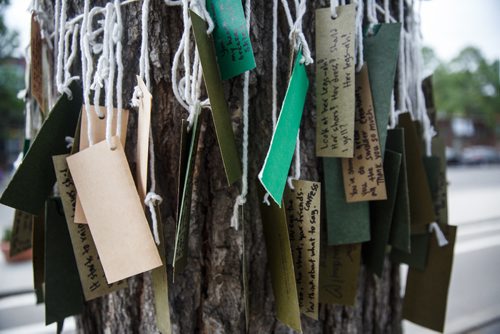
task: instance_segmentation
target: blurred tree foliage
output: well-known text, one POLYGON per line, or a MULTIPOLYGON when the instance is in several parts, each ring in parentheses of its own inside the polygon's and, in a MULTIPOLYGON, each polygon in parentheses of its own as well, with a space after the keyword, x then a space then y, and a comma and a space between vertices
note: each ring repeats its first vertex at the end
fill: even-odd
POLYGON ((440 61, 432 49, 424 47, 422 51, 425 66, 427 71, 433 71, 433 83, 435 100, 438 112, 451 116, 460 116, 483 119, 488 124, 493 127, 500 111, 500 69, 498 60, 490 62, 484 58, 480 50, 473 47, 468 47, 462 50, 455 58, 448 62, 440 61))

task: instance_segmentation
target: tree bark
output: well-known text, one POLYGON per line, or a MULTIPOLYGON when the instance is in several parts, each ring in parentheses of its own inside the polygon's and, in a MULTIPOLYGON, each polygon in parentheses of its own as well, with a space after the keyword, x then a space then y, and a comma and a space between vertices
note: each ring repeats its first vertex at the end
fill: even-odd
MULTIPOLYGON (((204 110, 201 117, 202 124, 195 170, 189 241, 188 267, 168 286, 173 333, 241 333, 245 331, 245 316, 241 268, 242 232, 229 227, 235 198, 239 192, 239 183, 228 188, 210 111, 204 110)), ((249 287, 250 308, 249 313, 249 333, 287 333, 291 331, 275 318, 274 302, 263 234, 256 188, 257 175, 266 154, 272 133, 271 100, 272 1, 252 1, 251 36, 257 67, 250 75, 250 91, 249 196, 244 208, 249 287)), ((162 0, 151 0, 149 31, 153 102, 152 121, 156 162, 157 192, 164 198, 161 208, 168 258, 172 258, 175 237, 176 191, 181 120, 188 115, 176 100, 171 87, 171 65, 183 30, 180 7, 167 7, 162 0)), ((303 333, 401 333, 401 304, 398 266, 386 261, 382 279, 377 279, 363 268, 360 275, 357 301, 354 307, 321 305, 318 322, 302 315, 303 333)), ((128 280, 128 288, 88 303, 77 323, 84 333, 157 333, 150 273, 144 273, 128 280)), ((124 79, 124 101, 129 101, 136 83, 141 36, 141 2, 124 6, 122 12, 124 25, 123 60, 126 71, 124 79)), ((320 181, 322 173, 320 160, 315 156, 314 64, 307 68, 311 84, 301 126, 302 179, 320 181)), ((280 5, 279 11, 278 102, 283 99, 288 80, 290 51, 286 19, 280 5)), ((232 117, 238 147, 241 147, 242 80, 242 76, 225 82, 225 93, 232 117)), ((314 53, 314 9, 329 6, 329 1, 310 0, 304 20, 305 34, 314 53)), ((132 170, 136 167, 133 158, 137 120, 133 111, 130 115, 127 143, 127 151, 132 170)), ((69 6, 68 19, 83 12, 83 1, 74 1, 69 6)), ((46 14, 53 19, 53 2, 45 0, 46 14)), ((92 5, 102 5, 103 1, 92 1, 92 5)))

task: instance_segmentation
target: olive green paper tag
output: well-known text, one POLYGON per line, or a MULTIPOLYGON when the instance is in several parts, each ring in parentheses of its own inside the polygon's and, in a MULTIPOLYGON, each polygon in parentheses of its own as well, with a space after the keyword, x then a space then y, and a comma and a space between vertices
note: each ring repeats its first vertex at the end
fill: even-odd
POLYGON ((192 190, 194 167, 196 158, 200 131, 199 117, 197 114, 193 120, 193 125, 189 134, 188 132, 189 141, 188 158, 187 156, 185 175, 183 180, 182 193, 176 232, 174 255, 173 263, 174 271, 174 279, 178 272, 182 272, 187 263, 190 219, 190 215, 192 194, 192 190))
POLYGON ((20 253, 29 249, 32 247, 33 219, 32 215, 19 210, 15 210, 12 230, 12 234, 10 242, 10 255, 11 257, 15 256, 20 253))
POLYGON ((27 154, 0 198, 0 202, 6 205, 35 215, 40 213, 43 209, 46 199, 49 195, 55 182, 55 175, 52 163, 52 155, 67 153, 66 140, 66 136, 73 137, 76 127, 82 102, 81 89, 74 81, 70 86, 72 96, 71 100, 64 94, 58 101, 43 124, 38 134, 34 140, 27 154))
POLYGON ((108 294, 119 289, 127 286, 126 281, 121 281, 111 284, 107 283, 104 271, 94 242, 88 224, 77 224, 73 223, 75 213, 76 201, 76 189, 67 164, 66 159, 68 155, 59 155, 53 157, 53 161, 57 179, 57 183, 66 220, 68 224, 68 230, 71 241, 76 263, 85 300, 91 300, 108 294))
POLYGON ((342 175, 341 160, 338 158, 323 158, 324 174, 324 186, 326 209, 326 214, 328 241, 328 245, 334 245, 360 243, 370 240, 370 227, 369 202, 346 203, 342 175))
MULTIPOLYGON (((294 269, 294 265, 287 224, 286 212, 284 206, 280 207, 271 201, 270 205, 263 203, 260 204, 263 228, 267 251, 268 261, 268 267, 271 273, 271 279, 275 299, 276 317, 282 322, 291 328, 301 333, 302 332, 299 306, 297 288, 294 269)), ((258 185, 258 194, 259 198, 263 198, 265 194, 265 190, 258 185)))
POLYGON ((214 42, 211 36, 207 35, 207 23, 194 12, 190 11, 193 31, 202 67, 204 80, 211 107, 213 120, 224 166, 228 183, 232 184, 241 177, 241 164, 235 142, 232 124, 226 100, 225 99, 223 85, 217 64, 214 42))
POLYGON ((387 196, 381 150, 378 137, 377 126, 373 107, 367 66, 365 64, 360 71, 356 75, 356 90, 354 144, 354 154, 353 158, 343 158, 342 163, 344 186, 346 198, 347 202, 353 202, 377 200, 386 200, 387 196))
POLYGON ((320 222, 321 218, 320 214, 321 204, 321 183, 301 180, 292 180, 293 190, 287 187, 284 200, 287 216, 289 237, 294 264, 295 273, 295 277, 297 285, 299 306, 302 312, 313 319, 318 319, 319 270, 320 236, 320 222))
POLYGON ((433 138, 432 143, 432 152, 433 156, 439 158, 439 174, 437 188, 434 201, 436 214, 437 218, 437 223, 444 225, 448 225, 448 209, 447 188, 448 184, 447 180, 446 171, 447 167, 446 162, 445 146, 444 142, 442 138, 438 136, 433 138))
POLYGON ((180 218, 180 210, 184 185, 184 182, 187 169, 187 163, 189 156, 189 151, 188 149, 191 141, 191 137, 188 133, 188 121, 183 118, 181 122, 181 126, 180 139, 178 164, 177 187, 177 198, 176 203, 177 207, 176 216, 176 221, 178 222, 180 218))
POLYGON ((408 264, 410 268, 416 268, 414 269, 424 270, 426 266, 427 262, 429 246, 431 235, 432 234, 426 233, 422 234, 412 234, 410 244, 411 242, 411 252, 409 253, 405 251, 400 250, 396 248, 392 248, 390 258, 392 262, 408 264))
POLYGON ((159 331, 163 334, 170 334, 172 331, 170 317, 170 311, 168 293, 168 288, 167 265, 164 235, 164 227, 161 218, 161 213, 158 206, 155 206, 156 216, 158 220, 157 224, 160 243, 157 247, 162 261, 163 265, 151 271, 156 317, 156 323, 159 331))
POLYGON ((34 288, 37 300, 37 304, 43 303, 44 301, 45 268, 45 205, 39 215, 33 215, 33 229, 32 244, 33 260, 32 258, 34 288))
POLYGON ((355 4, 337 7, 337 18, 333 19, 330 8, 316 9, 316 96, 317 114, 316 143, 316 155, 323 157, 353 157, 354 137, 355 85, 354 79, 355 75, 355 17, 356 13, 355 4))
POLYGON ((287 90, 279 116, 263 166, 258 175, 260 182, 276 203, 281 206, 284 191, 290 166, 293 156, 296 144, 296 139, 300 126, 304 105, 309 84, 305 67, 300 61, 303 55, 300 50, 296 57, 294 66, 287 90))
POLYGON ((442 229, 449 244, 440 248, 435 237, 431 236, 429 255, 429 259, 425 270, 409 269, 403 306, 403 318, 422 326, 439 332, 443 332, 445 323, 448 293, 453 263, 454 247, 457 230, 457 226, 447 226, 442 229))
POLYGON ((325 245, 321 247, 320 268, 320 302, 327 304, 354 305, 355 304, 358 287, 359 272, 361 267, 361 244, 345 244, 347 245, 331 246, 325 245))
POLYGON ((61 201, 59 198, 48 198, 46 205, 46 218, 45 223, 46 227, 45 242, 45 311, 46 325, 51 323, 60 321, 69 316, 82 313, 84 300, 76 263, 65 217, 61 201))
POLYGON ((206 7, 214 23, 213 36, 218 63, 222 79, 225 80, 233 77, 252 69, 256 66, 252 47, 241 1, 237 0, 207 0, 206 7))
POLYGON ((67 158, 67 162, 76 188, 80 198, 108 283, 112 283, 163 265, 160 258, 145 215, 143 204, 139 197, 122 145, 117 137, 112 137, 112 144, 116 148, 112 150, 108 141, 103 141, 67 158))
POLYGON ((402 155, 387 149, 385 152, 384 167, 384 171, 386 178, 388 199, 383 201, 377 201, 370 203, 371 233, 371 240, 367 243, 363 245, 363 257, 367 268, 373 273, 380 277, 382 274, 387 245, 388 244, 395 206, 402 155))
POLYGON ((422 144, 418 139, 417 131, 409 113, 404 113, 399 115, 399 127, 404 128, 406 159, 408 181, 408 187, 410 203, 410 214, 412 231, 415 232, 414 230, 426 231, 425 227, 436 220, 431 194, 425 169, 423 163, 422 144))
POLYGON ((399 153, 402 156, 398 181, 396 198, 392 220, 389 242, 391 246, 407 253, 410 253, 410 214, 407 171, 406 164, 406 154, 404 146, 404 129, 398 128, 388 130, 386 145, 386 149, 399 153))
POLYGON ((363 50, 365 62, 368 64, 369 77, 375 113, 377 122, 377 126, 381 151, 384 152, 386 143, 387 129, 391 105, 391 96, 393 89, 398 57, 400 48, 399 47, 401 32, 401 23, 395 23, 387 24, 375 24, 363 38, 363 50))

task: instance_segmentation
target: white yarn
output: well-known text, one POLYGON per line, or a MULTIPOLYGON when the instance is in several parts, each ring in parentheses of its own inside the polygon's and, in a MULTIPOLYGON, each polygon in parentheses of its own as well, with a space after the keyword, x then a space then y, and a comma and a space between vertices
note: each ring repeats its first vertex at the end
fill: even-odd
POLYGON ((338 0, 330 0, 330 4, 331 16, 334 20, 335 19, 338 17, 337 10, 338 4, 339 6, 338 0))
POLYGON ((114 6, 111 2, 106 5, 106 18, 105 22, 107 23, 105 30, 108 30, 110 36, 108 36, 107 45, 105 43, 103 47, 108 49, 108 74, 106 84, 106 92, 105 101, 107 113, 106 122, 106 139, 110 148, 115 149, 116 148, 115 144, 112 140, 113 134, 112 132, 114 116, 114 105, 113 100, 114 86, 115 64, 114 46, 114 42, 112 34, 114 29, 114 6))
POLYGON ((357 55, 356 64, 356 71, 359 72, 364 65, 363 50, 363 26, 362 28, 363 20, 363 0, 357 0, 356 19, 355 18, 356 26, 356 46, 355 50, 357 55))
POLYGON ((201 17, 205 20, 208 26, 207 30, 207 34, 211 34, 212 33, 215 26, 213 21, 207 9, 206 10, 206 5, 205 0, 191 0, 191 2, 190 6, 192 10, 196 11, 199 15, 201 17))
POLYGON ((275 129, 277 121, 277 60, 278 44, 277 40, 278 20, 278 0, 273 0, 273 29, 272 36, 273 40, 272 59, 272 114, 273 130, 275 129))
POLYGON ((148 192, 144 201, 144 202, 148 207, 151 215, 152 221, 152 229, 155 242, 158 245, 160 245, 160 239, 158 229, 158 222, 156 214, 155 206, 161 204, 163 200, 162 197, 153 192, 148 192))
POLYGON ((376 24, 378 23, 377 12, 376 14, 375 4, 375 0, 366 0, 366 4, 367 8, 366 13, 367 11, 367 17, 370 24, 376 24))
MULTIPOLYGON (((231 219, 231 227, 237 230, 239 229, 239 221, 238 217, 239 211, 239 207, 244 205, 247 199, 246 198, 248 191, 248 137, 249 123, 248 119, 249 105, 249 71, 246 71, 244 75, 243 92, 243 127, 242 160, 242 187, 240 195, 237 196, 233 210, 233 215, 231 219)), ((249 30, 252 11, 251 10, 251 0, 246 0, 245 6, 246 20, 246 26, 248 32, 249 30)))
POLYGON ((116 55, 117 73, 116 90, 117 110, 116 133, 117 138, 121 138, 122 129, 123 99, 123 90, 122 86, 123 82, 123 73, 122 48, 122 38, 123 24, 121 14, 121 5, 119 0, 114 0, 114 7, 116 15, 116 22, 114 26, 113 39, 116 44, 116 55))
MULTIPOLYGON (((60 15, 58 19, 59 29, 57 55, 56 78, 57 89, 59 93, 66 93, 70 98, 71 92, 67 86, 65 88, 63 81, 63 73, 64 67, 63 60, 65 45, 64 47, 65 37, 65 28, 67 5, 67 0, 61 0, 60 15)), ((59 11, 58 1, 56 1, 56 10, 59 11)))
POLYGON ((93 128, 91 120, 90 96, 90 81, 91 73, 93 66, 92 61, 92 57, 90 54, 90 50, 88 36, 88 28, 89 14, 90 0, 84 0, 84 8, 83 19, 80 32, 80 45, 81 55, 82 79, 83 97, 86 115, 87 115, 87 131, 88 141, 90 146, 94 144, 93 137, 93 128))
POLYGON ((447 245, 449 243, 439 225, 435 222, 434 222, 430 224, 428 229, 429 233, 434 233, 436 237, 438 244, 439 247, 443 247, 447 245))
POLYGON ((149 4, 150 0, 144 0, 142 6, 141 26, 141 30, 142 34, 140 59, 139 63, 140 71, 140 77, 144 79, 148 90, 151 90, 150 71, 149 48, 148 21, 149 17, 149 4))
POLYGON ((304 16, 307 9, 307 0, 296 0, 296 17, 294 22, 288 4, 288 0, 281 0, 290 29, 290 33, 289 37, 293 44, 294 49, 298 50, 301 47, 303 56, 302 55, 301 63, 308 65, 314 62, 311 56, 311 53, 306 39, 304 34, 302 30, 302 21, 304 16))

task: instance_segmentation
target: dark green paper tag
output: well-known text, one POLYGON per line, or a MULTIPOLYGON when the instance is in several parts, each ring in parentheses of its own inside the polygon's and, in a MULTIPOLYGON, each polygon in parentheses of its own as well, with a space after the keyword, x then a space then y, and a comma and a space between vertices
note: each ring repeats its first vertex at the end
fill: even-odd
POLYGON ((43 124, 40 131, 34 140, 23 161, 14 175, 12 179, 0 198, 1 203, 14 208, 36 215, 43 209, 45 201, 49 195, 56 180, 52 162, 52 155, 64 154, 68 152, 65 137, 74 135, 82 103, 81 88, 74 82, 70 86, 73 95, 71 101, 65 94, 60 98, 43 124))
POLYGON ((416 268, 414 269, 424 270, 426 266, 427 262, 429 245, 431 234, 427 233, 422 234, 413 234, 410 241, 411 245, 411 253, 408 253, 395 248, 392 249, 390 256, 391 261, 397 263, 403 263, 408 264, 410 268, 416 268))
POLYGON ((249 33, 246 27, 246 22, 241 1, 237 0, 207 0, 206 6, 214 23, 213 35, 218 63, 222 79, 225 80, 233 77, 252 69, 256 66, 249 33))

